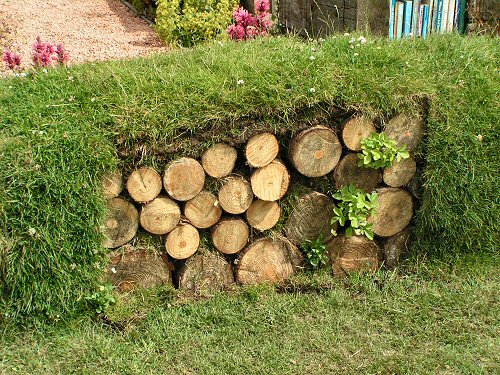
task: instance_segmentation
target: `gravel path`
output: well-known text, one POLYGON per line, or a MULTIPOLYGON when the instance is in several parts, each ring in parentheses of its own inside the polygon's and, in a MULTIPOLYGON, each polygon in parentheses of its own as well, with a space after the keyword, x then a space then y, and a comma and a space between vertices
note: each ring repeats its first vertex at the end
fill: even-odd
POLYGON ((29 65, 31 61, 31 49, 38 35, 44 41, 63 44, 70 55, 70 63, 125 58, 166 50, 155 33, 146 22, 136 16, 124 5, 118 0, 0 0, 0 46, 3 50, 7 47, 23 56, 23 65, 29 65))

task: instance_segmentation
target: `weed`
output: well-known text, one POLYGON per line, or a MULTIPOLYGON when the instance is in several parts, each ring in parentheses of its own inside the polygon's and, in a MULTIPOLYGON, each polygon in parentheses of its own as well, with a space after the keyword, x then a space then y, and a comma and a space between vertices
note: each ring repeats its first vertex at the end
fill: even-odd
POLYGON ((358 153, 359 160, 358 165, 373 169, 384 168, 392 166, 395 161, 399 162, 400 160, 409 158, 409 154, 406 150, 406 144, 399 148, 398 148, 395 140, 389 139, 385 133, 381 132, 382 133, 373 133, 367 138, 361 139, 361 145, 362 153, 358 153))

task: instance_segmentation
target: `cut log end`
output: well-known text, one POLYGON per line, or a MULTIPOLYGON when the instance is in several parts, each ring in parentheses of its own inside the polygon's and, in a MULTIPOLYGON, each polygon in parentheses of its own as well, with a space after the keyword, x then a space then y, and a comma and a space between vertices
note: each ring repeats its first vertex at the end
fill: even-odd
POLYGON ((381 250, 376 241, 370 240, 363 236, 337 236, 327 244, 327 253, 332 266, 334 275, 339 276, 345 276, 352 272, 377 271, 380 266, 381 256, 381 250))
POLYGON ((361 139, 368 138, 371 134, 376 132, 376 129, 372 121, 362 117, 353 117, 345 122, 342 127, 342 139, 347 148, 353 151, 361 151, 361 139))
POLYGON ((293 139, 290 147, 289 156, 294 167, 302 174, 308 177, 318 177, 323 176, 332 171, 337 164, 342 154, 342 147, 335 132, 329 128, 322 126, 316 126, 300 133, 293 139))
POLYGON ((247 144, 245 154, 248 164, 252 167, 257 168, 266 166, 274 160, 278 154, 279 150, 279 144, 276 138, 273 134, 267 133, 262 133, 252 137, 247 144))
POLYGON ((290 243, 277 239, 263 238, 256 241, 243 250, 238 257, 236 269, 236 279, 239 284, 277 283, 285 280, 303 265, 303 260, 301 255, 297 248, 290 243))
POLYGON ((207 252, 197 254, 188 259, 178 273, 178 283, 180 289, 187 290, 197 293, 203 293, 220 291, 229 289, 234 283, 234 278, 231 265, 224 259, 220 256, 207 252))
POLYGON ((246 215, 247 220, 252 227, 258 230, 262 231, 267 230, 272 228, 276 225, 279 220, 280 216, 280 208, 277 202, 272 202, 260 200, 255 200, 247 210, 246 215))
POLYGON ((386 126, 384 131, 390 139, 394 139, 399 147, 406 145, 406 149, 409 151, 415 150, 423 138, 424 128, 422 117, 417 117, 406 114, 399 114, 390 119, 386 126))
POLYGON ((228 177, 224 182, 218 194, 219 202, 223 210, 232 214, 240 214, 246 211, 252 202, 253 200, 253 195, 251 185, 245 179, 238 177, 228 177))
POLYGON ((202 157, 202 164, 203 168, 208 175, 217 178, 227 177, 233 171, 237 157, 237 153, 236 149, 224 143, 218 143, 206 150, 202 157))
POLYGON ((163 179, 164 185, 167 192, 172 198, 181 201, 187 201, 193 198, 200 193, 203 188, 205 180, 205 173, 203 167, 195 159, 189 158, 181 158, 172 162, 166 167, 163 179))
POLYGON ((127 181, 127 189, 130 195, 136 202, 143 203, 149 202, 158 196, 162 188, 161 176, 153 169, 149 167, 144 167, 132 172, 127 181))
POLYGON ((166 197, 158 197, 144 206, 141 211, 140 216, 140 224, 145 230, 151 233, 160 235, 168 233, 176 227, 180 220, 181 213, 178 204, 174 201, 166 197))
POLYGON ((248 242, 249 234, 249 229, 247 225, 242 219, 235 218, 221 220, 215 227, 212 232, 212 240, 215 247, 217 249, 222 253, 227 255, 234 254, 242 250, 248 242))
POLYGON ((222 209, 216 196, 207 191, 201 191, 197 196, 185 203, 184 214, 191 224, 198 228, 208 228, 216 224, 219 220, 222 214, 222 209))
POLYGON ((399 232, 409 224, 413 215, 413 202, 412 197, 406 190, 397 188, 382 188, 377 190, 379 206, 375 215, 369 216, 368 221, 369 223, 373 224, 373 232, 377 235, 383 237, 389 237, 399 232))
POLYGON ((372 168, 359 167, 358 164, 359 159, 357 153, 349 153, 339 162, 335 169, 333 174, 336 188, 339 189, 343 186, 346 186, 351 184, 367 192, 373 191, 382 181, 382 176, 380 171, 372 168))
POLYGON ((200 240, 198 231, 195 227, 189 224, 180 224, 169 233, 166 240, 166 244, 165 244, 167 252, 172 258, 181 260, 186 259, 195 254, 199 246, 200 240))
POLYGON ((110 174, 103 177, 102 180, 102 186, 103 194, 106 199, 111 199, 118 196, 122 192, 123 188, 123 184, 122 175, 121 171, 117 170, 110 174))
POLYGON ((137 231, 139 223, 139 215, 137 210, 132 204, 121 198, 117 197, 112 199, 108 202, 107 209, 107 215, 104 223, 103 230, 105 239, 102 245, 106 248, 116 248, 125 244, 131 240, 135 235, 137 231))
POLYGON ((286 167, 281 161, 275 159, 269 164, 254 171, 250 180, 253 194, 260 199, 266 201, 275 201, 283 197, 288 189, 290 181, 290 176, 286 167))
POLYGON ((383 174, 383 179, 384 183, 391 187, 399 187, 408 184, 415 174, 416 170, 416 161, 411 157, 407 159, 403 159, 399 162, 394 163, 393 165, 384 169, 383 174))
POLYGON ((383 241, 383 249, 384 263, 387 269, 392 269, 398 266, 402 259, 408 256, 410 247, 411 235, 411 230, 407 227, 400 232, 388 238, 383 241))

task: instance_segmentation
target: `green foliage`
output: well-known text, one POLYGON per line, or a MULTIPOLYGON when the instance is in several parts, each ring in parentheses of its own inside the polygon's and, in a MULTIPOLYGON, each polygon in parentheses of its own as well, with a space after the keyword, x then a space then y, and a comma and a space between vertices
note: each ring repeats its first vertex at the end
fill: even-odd
POLYGON ((156 23, 156 29, 160 37, 167 43, 171 45, 178 45, 188 47, 203 41, 210 40, 223 33, 231 23, 232 17, 232 13, 238 4, 237 0, 157 0, 156 23))
POLYGON ((116 299, 113 295, 113 291, 114 287, 110 284, 106 284, 104 285, 99 285, 98 290, 95 292, 85 297, 85 300, 87 300, 95 311, 99 314, 104 313, 108 308, 116 303, 116 299))
POLYGON ((402 159, 409 158, 409 154, 406 150, 406 146, 404 144, 402 147, 398 148, 395 140, 389 139, 385 133, 381 132, 382 133, 373 133, 367 138, 362 139, 361 142, 362 153, 358 154, 359 160, 358 165, 370 168, 376 169, 389 167, 396 161, 398 162, 402 159))
POLYGON ((339 223, 339 225, 346 228, 346 236, 352 236, 353 234, 360 235, 364 235, 371 240, 373 240, 373 234, 372 225, 367 222, 368 217, 373 213, 375 216, 378 205, 377 192, 366 193, 352 185, 344 186, 333 194, 333 198, 340 201, 334 209, 334 214, 331 220, 331 224, 339 223))
POLYGON ((305 256, 305 261, 312 269, 316 269, 326 265, 327 258, 326 251, 327 250, 322 234, 319 237, 313 240, 307 240, 300 246, 302 251, 305 256))

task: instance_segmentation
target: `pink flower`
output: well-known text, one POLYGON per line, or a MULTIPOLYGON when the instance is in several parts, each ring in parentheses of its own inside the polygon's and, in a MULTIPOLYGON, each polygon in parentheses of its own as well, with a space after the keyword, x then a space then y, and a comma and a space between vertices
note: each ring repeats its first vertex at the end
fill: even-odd
POLYGON ((57 56, 57 60, 61 65, 67 63, 65 62, 69 61, 69 55, 65 50, 62 44, 58 44, 56 50, 57 56))
POLYGON ((257 0, 255 3, 255 9, 257 13, 265 13, 269 12, 270 8, 270 5, 269 0, 257 0))
POLYGON ((21 63, 21 56, 12 52, 7 49, 3 53, 2 57, 4 62, 9 69, 13 70, 20 67, 21 63))

